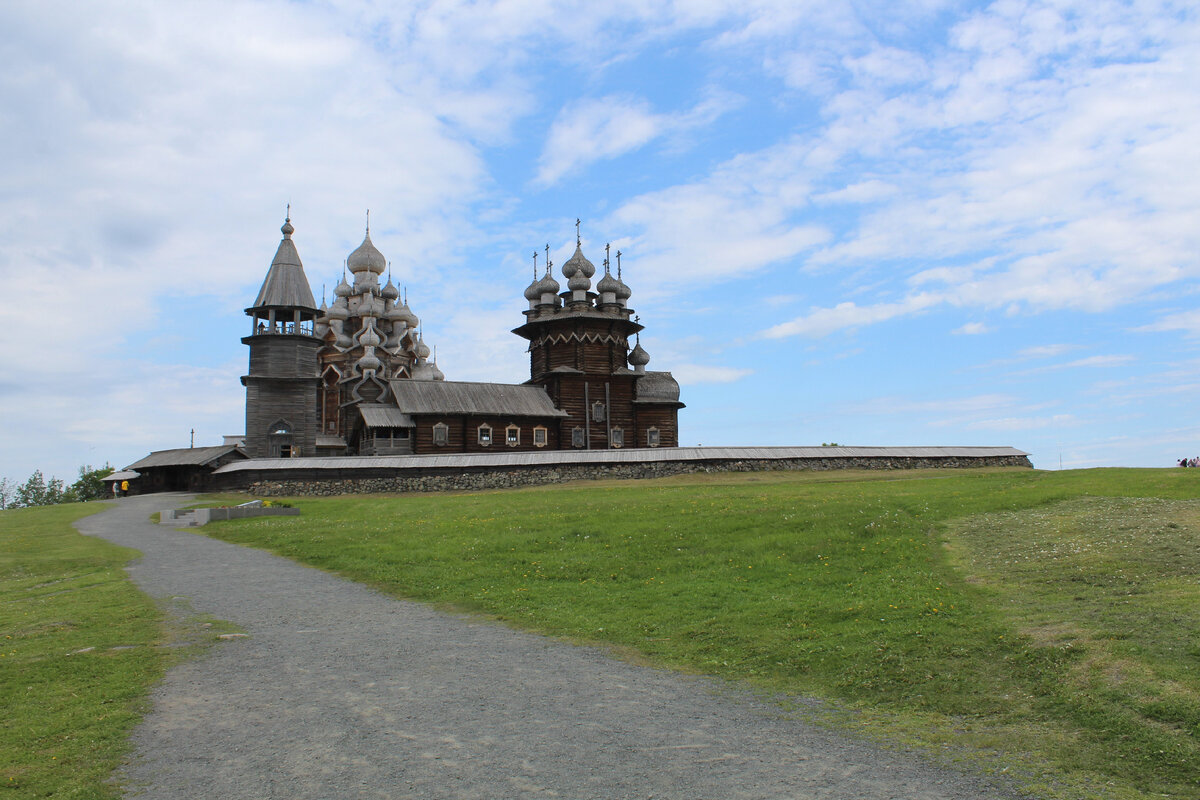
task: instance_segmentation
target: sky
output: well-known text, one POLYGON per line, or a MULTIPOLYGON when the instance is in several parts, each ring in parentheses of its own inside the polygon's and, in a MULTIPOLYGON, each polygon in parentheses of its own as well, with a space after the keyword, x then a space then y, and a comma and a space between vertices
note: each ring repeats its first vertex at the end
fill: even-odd
POLYGON ((72 481, 82 465, 121 467, 157 449, 215 444, 243 429, 246 315, 272 259, 289 204, 295 240, 315 295, 329 297, 367 222, 449 380, 520 382, 530 377, 520 326, 536 250, 561 265, 574 249, 577 218, 586 255, 601 269, 605 244, 619 250, 652 370, 671 370, 681 385, 681 445, 1008 445, 1029 452, 1038 469, 1167 466, 1200 452, 1200 313, 1200 12, 1194 2, 1062 0, 980 2, 784 0, 532 0, 105 2, 10 0, 0 5, 0 264, 8 339, 0 369, 0 475, 21 482, 36 469, 72 481))

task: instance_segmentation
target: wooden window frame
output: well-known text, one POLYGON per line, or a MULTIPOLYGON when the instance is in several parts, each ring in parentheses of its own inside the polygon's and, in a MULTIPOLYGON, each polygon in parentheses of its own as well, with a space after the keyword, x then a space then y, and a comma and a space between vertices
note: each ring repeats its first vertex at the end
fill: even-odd
POLYGON ((532 440, 535 447, 546 447, 548 444, 548 429, 543 426, 535 426, 533 429, 533 436, 532 440))
POLYGON ((448 445, 448 440, 449 426, 443 422, 438 422, 432 426, 433 434, 433 444, 438 447, 444 447, 448 445))
POLYGON ((491 425, 484 423, 477 426, 477 441, 480 446, 486 447, 490 447, 494 440, 494 430, 491 425))
POLYGON ((505 427, 505 442, 506 446, 513 447, 520 446, 521 442, 521 429, 519 425, 512 424, 505 427), (513 434, 515 431, 515 437, 513 434))
POLYGON ((661 443, 661 435, 660 430, 656 427, 652 427, 646 430, 647 442, 647 447, 659 447, 661 443))

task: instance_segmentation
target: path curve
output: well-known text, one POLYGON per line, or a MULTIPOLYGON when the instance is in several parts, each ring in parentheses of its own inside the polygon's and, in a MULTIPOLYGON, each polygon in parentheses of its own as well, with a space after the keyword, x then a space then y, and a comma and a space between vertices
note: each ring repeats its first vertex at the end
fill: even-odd
POLYGON ((120 499, 115 509, 78 521, 79 530, 139 550, 144 556, 127 567, 136 584, 153 597, 186 597, 193 610, 239 624, 251 637, 220 643, 201 657, 173 668, 152 695, 153 709, 134 733, 135 753, 121 778, 132 798, 487 798, 720 798, 867 798, 917 800, 1015 797, 978 778, 958 774, 816 729, 776 708, 714 682, 616 661, 597 651, 434 611, 260 551, 149 523, 149 513, 184 503, 184 495, 153 495, 120 499))

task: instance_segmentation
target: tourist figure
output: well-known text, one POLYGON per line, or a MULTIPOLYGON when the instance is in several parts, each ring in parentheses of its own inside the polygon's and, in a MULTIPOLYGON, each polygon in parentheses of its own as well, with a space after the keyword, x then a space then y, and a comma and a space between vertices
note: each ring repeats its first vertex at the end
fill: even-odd
POLYGON ((121 496, 128 496, 129 484, 128 480, 123 480, 120 485, 121 491, 121 496))

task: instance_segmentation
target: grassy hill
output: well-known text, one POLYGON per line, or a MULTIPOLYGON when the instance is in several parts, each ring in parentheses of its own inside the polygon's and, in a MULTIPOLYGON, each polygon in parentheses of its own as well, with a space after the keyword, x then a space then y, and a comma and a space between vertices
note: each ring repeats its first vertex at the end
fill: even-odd
MULTIPOLYGON (((1027 470, 705 475, 644 482, 593 483, 501 492, 293 500, 304 516, 223 522, 203 529, 209 535, 264 547, 403 596, 501 619, 519 627, 609 647, 622 656, 753 685, 780 698, 819 696, 825 704, 793 703, 816 721, 972 767, 1011 775, 1035 796, 1053 798, 1200 797, 1200 469, 1037 472, 1027 470)), ((134 553, 74 533, 69 522, 94 508, 79 505, 0 512, 0 697, 7 714, 0 738, 0 782, 11 796, 101 797, 116 793, 105 779, 120 758, 148 688, 170 661, 159 645, 182 635, 163 629, 160 611, 129 584, 120 567, 134 553)))
POLYGON ((298 499, 302 517, 213 524, 205 532, 227 540, 260 546, 402 596, 485 614, 527 629, 613 647, 631 658, 745 682, 772 692, 828 699, 816 718, 878 738, 1009 775, 1038 796, 1062 798, 1197 797, 1200 789, 1200 469, 1043 472, 1020 470, 890 473, 772 473, 690 476, 650 482, 598 483, 476 494, 298 499))
POLYGON ((163 675, 170 658, 159 645, 166 637, 159 608, 131 584, 122 567, 139 553, 76 533, 70 522, 104 508, 100 504, 75 504, 0 511, 0 704, 4 718, 0 730, 0 787, 9 790, 4 797, 100 798, 117 796, 117 789, 105 783, 128 749, 127 737, 142 715, 150 686, 163 675))

